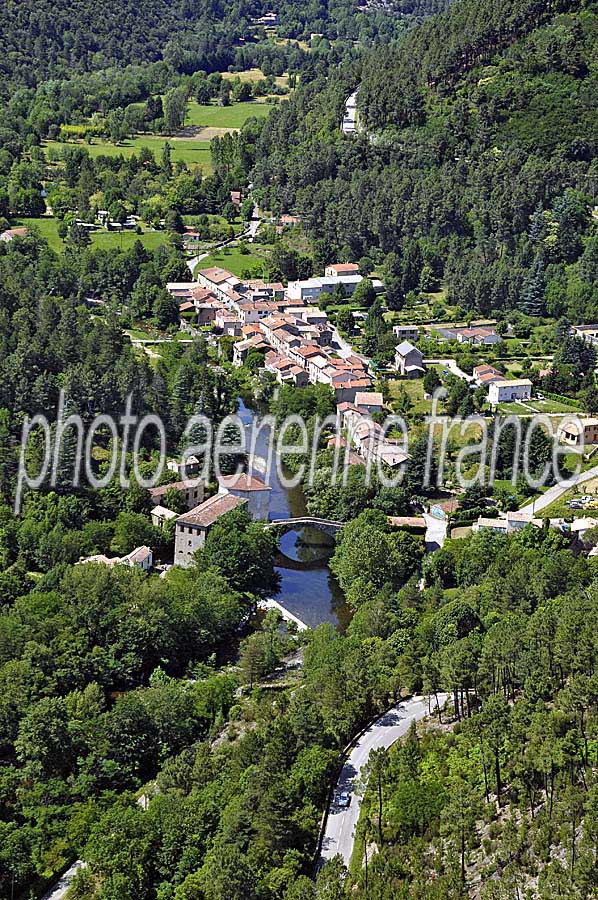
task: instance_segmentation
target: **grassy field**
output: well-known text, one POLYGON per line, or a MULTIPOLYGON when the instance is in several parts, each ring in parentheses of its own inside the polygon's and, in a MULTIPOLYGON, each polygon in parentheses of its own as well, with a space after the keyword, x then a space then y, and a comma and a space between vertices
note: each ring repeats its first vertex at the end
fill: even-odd
POLYGON ((412 404, 411 412, 415 413, 424 414, 431 412, 431 402, 428 400, 424 400, 424 395, 423 380, 412 379, 390 380, 388 386, 392 401, 397 401, 402 394, 407 394, 412 404))
MULTIPOLYGON (((252 68, 238 72, 220 72, 224 80, 233 81, 238 78, 242 83, 252 83, 263 80, 265 77, 262 71, 258 68, 252 68)), ((275 82, 278 87, 287 87, 289 79, 288 74, 275 77, 275 82)))
POLYGON ((147 250, 154 250, 167 241, 167 233, 163 231, 151 231, 141 234, 137 234, 133 232, 108 232, 103 230, 99 230, 91 234, 92 246, 102 249, 121 249, 125 250, 131 248, 138 239, 147 250))
MULTIPOLYGON (((101 155, 112 157, 120 155, 128 158, 134 154, 138 154, 142 148, 149 148, 159 161, 167 140, 171 147, 171 158, 173 162, 181 161, 191 165, 199 165, 206 174, 210 174, 213 170, 211 161, 209 141, 202 141, 191 139, 166 138, 161 136, 149 135, 138 135, 117 145, 95 138, 91 145, 84 142, 75 142, 80 146, 84 147, 93 159, 101 155)), ((59 150, 66 145, 62 142, 47 141, 44 145, 47 149, 54 148, 59 150)))
POLYGON ((259 277, 268 276, 268 251, 264 250, 257 250, 253 246, 248 254, 242 254, 236 246, 222 249, 203 259, 197 268, 204 269, 216 266, 226 269, 238 277, 242 277, 243 272, 248 269, 251 270, 258 266, 262 267, 265 263, 265 272, 261 272, 259 277))
POLYGON ((254 101, 235 103, 227 107, 213 105, 207 106, 198 104, 195 100, 191 100, 188 105, 185 125, 190 126, 240 129, 250 117, 262 118, 268 115, 272 107, 271 103, 254 101))
POLYGON ((61 252, 64 248, 64 244, 58 234, 57 225, 57 220, 53 217, 43 217, 39 218, 19 218, 16 222, 16 226, 24 226, 28 228, 37 230, 44 239, 46 239, 51 248, 57 252, 61 252))
MULTIPOLYGON (((133 232, 108 232, 102 229, 92 233, 91 238, 92 246, 104 249, 130 249, 138 239, 146 249, 153 250, 167 241, 167 233, 159 231, 149 231, 139 235, 133 232)), ((63 252, 65 245, 58 234, 58 221, 52 217, 42 217, 40 218, 19 218, 15 224, 25 226, 31 229, 36 229, 48 242, 51 248, 57 252, 63 252)))
POLYGON ((580 410, 572 405, 568 405, 560 401, 548 400, 541 401, 535 398, 528 403, 524 403, 517 401, 502 403, 498 405, 499 412, 503 415, 534 415, 538 413, 549 414, 579 414, 580 410))

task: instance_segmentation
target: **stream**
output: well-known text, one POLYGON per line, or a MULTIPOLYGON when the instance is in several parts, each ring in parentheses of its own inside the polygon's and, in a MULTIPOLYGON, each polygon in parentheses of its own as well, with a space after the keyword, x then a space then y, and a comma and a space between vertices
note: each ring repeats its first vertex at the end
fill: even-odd
MULTIPOLYGON (((313 627, 329 621, 342 629, 348 624, 350 613, 341 590, 327 563, 334 550, 334 539, 313 528, 304 528, 283 534, 280 542, 276 570, 280 578, 280 589, 273 599, 308 626, 313 627)), ((271 488, 269 514, 270 519, 295 518, 307 514, 305 496, 301 486, 288 489, 281 485, 277 473, 277 467, 273 460, 267 481, 271 488)), ((249 431, 254 423, 259 423, 261 415, 248 407, 240 397, 237 413, 249 431)), ((256 456, 267 458, 269 435, 265 428, 260 432, 256 447, 256 456)), ((264 473, 254 468, 254 474, 264 478, 264 473)))

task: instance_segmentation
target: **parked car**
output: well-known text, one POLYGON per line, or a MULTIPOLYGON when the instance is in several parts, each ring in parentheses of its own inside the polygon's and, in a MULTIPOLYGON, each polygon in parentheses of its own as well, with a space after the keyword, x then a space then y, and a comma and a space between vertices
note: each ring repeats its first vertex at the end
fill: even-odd
POLYGON ((569 508, 574 509, 584 509, 583 504, 577 501, 571 501, 569 504, 569 508))
POLYGON ((546 399, 544 395, 540 393, 537 393, 536 395, 536 399, 543 401, 546 399))
POLYGON ((341 792, 338 797, 338 806, 341 808, 347 808, 350 806, 351 798, 350 794, 347 792, 341 792))

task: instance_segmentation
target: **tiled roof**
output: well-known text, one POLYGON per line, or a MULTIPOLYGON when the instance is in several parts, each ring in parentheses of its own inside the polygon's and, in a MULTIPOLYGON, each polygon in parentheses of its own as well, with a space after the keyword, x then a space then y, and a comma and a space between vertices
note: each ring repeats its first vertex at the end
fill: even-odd
POLYGON ((219 485, 227 490, 250 491, 260 491, 271 490, 271 487, 265 483, 262 479, 255 475, 244 473, 241 473, 229 476, 221 476, 219 479, 219 485))
POLYGON ((237 497, 231 494, 216 494, 198 506, 186 513, 178 517, 177 523, 193 525, 206 528, 210 526, 222 516, 228 512, 247 502, 245 499, 237 497))

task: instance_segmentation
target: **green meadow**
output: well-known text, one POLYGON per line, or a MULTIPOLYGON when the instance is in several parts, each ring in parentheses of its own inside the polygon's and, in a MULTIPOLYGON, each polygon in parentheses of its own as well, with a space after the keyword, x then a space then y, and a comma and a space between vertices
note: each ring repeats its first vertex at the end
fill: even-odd
POLYGON ((137 153, 143 148, 149 148, 158 160, 161 156, 165 143, 169 142, 171 149, 171 158, 173 162, 181 161, 191 165, 199 165, 206 174, 211 174, 212 170, 209 141, 202 141, 191 139, 166 138, 161 136, 149 135, 138 135, 117 145, 94 137, 92 144, 84 142, 67 142, 47 141, 44 145, 47 149, 54 148, 59 150, 66 145, 76 144, 85 148, 93 159, 101 155, 113 157, 121 155, 128 158, 137 153))
POLYGON ((234 103, 227 107, 212 105, 199 105, 195 100, 191 100, 188 105, 185 124, 189 126, 240 129, 250 117, 262 118, 267 116, 273 107, 272 103, 254 101, 234 103))
MULTIPOLYGON (((168 237, 167 233, 163 231, 149 231, 139 234, 132 232, 110 232, 100 229, 91 234, 91 245, 103 249, 130 249, 138 239, 146 249, 153 250, 167 241, 168 237)), ((17 226, 24 226, 38 231, 42 237, 46 239, 50 247, 57 252, 63 252, 65 245, 58 233, 58 222, 56 218, 46 216, 38 218, 19 218, 16 222, 17 226)))

